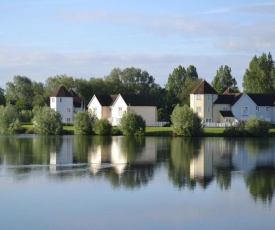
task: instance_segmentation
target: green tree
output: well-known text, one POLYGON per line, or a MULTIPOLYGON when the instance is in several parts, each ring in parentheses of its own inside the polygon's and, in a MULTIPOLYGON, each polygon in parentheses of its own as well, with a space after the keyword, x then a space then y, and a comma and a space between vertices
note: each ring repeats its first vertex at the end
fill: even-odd
POLYGON ((225 65, 226 66, 221 66, 217 71, 215 76, 211 84, 216 91, 220 94, 222 94, 225 90, 229 88, 235 92, 239 92, 236 79, 232 77, 231 73, 231 69, 229 66, 225 65))
POLYGON ((95 115, 87 111, 81 111, 83 112, 78 112, 75 116, 74 120, 74 124, 75 134, 80 135, 89 135, 93 133, 93 126, 95 123, 97 119, 95 115))
POLYGON ((122 83, 122 70, 119 68, 114 68, 110 73, 109 75, 105 77, 106 91, 107 89, 108 94, 115 94, 124 93, 125 91, 124 87, 122 83))
POLYGON ((136 114, 133 110, 129 109, 124 113, 120 121, 120 123, 119 127, 123 134, 124 135, 128 136, 139 135, 144 135, 145 131, 146 124, 144 119, 140 115, 136 114))
POLYGON ((107 135, 111 134, 112 129, 112 125, 110 123, 107 119, 100 119, 96 121, 94 125, 93 130, 96 133, 94 134, 103 135, 107 135))
POLYGON ((33 119, 34 127, 34 129, 37 134, 44 135, 57 135, 61 134, 63 129, 62 118, 61 114, 46 106, 45 106, 38 109, 37 110, 33 119))
POLYGON ((245 124, 245 129, 252 135, 258 137, 268 136, 269 130, 271 127, 271 123, 267 121, 266 121, 262 118, 258 118, 254 116, 251 116, 247 121, 245 124))
POLYGON ((6 133, 10 134, 12 133, 16 133, 21 127, 20 123, 18 119, 18 113, 16 107, 10 104, 8 104, 5 106, 1 105, 0 108, 0 133, 4 134, 6 133))
POLYGON ((6 105, 6 101, 5 94, 4 88, 3 90, 0 86, 0 105, 6 105))
POLYGON ((173 133, 178 134, 176 135, 191 136, 200 136, 203 132, 203 127, 201 122, 201 118, 192 109, 186 105, 182 106, 177 105, 173 111, 171 118, 172 123, 173 133))
POLYGON ((27 110, 32 109, 33 95, 34 97, 32 86, 32 82, 28 77, 17 75, 19 76, 14 76, 13 82, 10 82, 6 83, 6 90, 5 94, 7 102, 11 103, 16 105, 19 110, 23 110, 23 109, 27 110))
POLYGON ((275 70, 274 63, 272 57, 273 56, 269 53, 267 56, 264 52, 260 57, 254 56, 250 62, 249 67, 245 72, 242 85, 246 93, 273 93, 275 89, 275 70))

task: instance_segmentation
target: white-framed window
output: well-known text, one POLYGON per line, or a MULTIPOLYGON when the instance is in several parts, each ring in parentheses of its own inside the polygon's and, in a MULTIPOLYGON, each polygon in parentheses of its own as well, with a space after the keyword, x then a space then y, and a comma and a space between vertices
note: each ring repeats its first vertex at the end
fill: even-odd
POLYGON ((70 112, 71 111, 70 108, 67 108, 67 112, 70 112))
POLYGON ((230 118, 227 117, 226 119, 226 123, 229 123, 230 122, 230 118))
POLYGON ((228 107, 227 106, 223 106, 223 111, 227 111, 228 109, 228 107))
POLYGON ((118 115, 121 116, 122 116, 122 107, 118 107, 118 115))
POLYGON ((201 95, 199 94, 196 95, 196 100, 201 100, 201 95))
POLYGON ((256 111, 258 111, 259 113, 260 109, 259 106, 256 106, 256 111))
POLYGON ((247 106, 243 106, 242 108, 241 115, 244 116, 248 116, 248 107, 247 106))
POLYGON ((210 100, 210 95, 207 95, 207 100, 210 100))
POLYGON ((67 123, 70 123, 71 119, 69 118, 67 118, 67 123))
POLYGON ((268 105, 266 108, 266 111, 269 111, 270 107, 268 105))
POLYGON ((60 98, 60 102, 62 102, 62 98, 60 98))
POLYGON ((55 98, 53 96, 52 101, 53 102, 55 102, 55 98))
POLYGON ((201 106, 197 106, 196 108, 196 112, 199 112, 197 113, 201 112, 201 106))
POLYGON ((210 107, 208 105, 207 110, 208 114, 210 111, 210 107))
POLYGON ((93 107, 93 114, 97 114, 97 107, 93 107))

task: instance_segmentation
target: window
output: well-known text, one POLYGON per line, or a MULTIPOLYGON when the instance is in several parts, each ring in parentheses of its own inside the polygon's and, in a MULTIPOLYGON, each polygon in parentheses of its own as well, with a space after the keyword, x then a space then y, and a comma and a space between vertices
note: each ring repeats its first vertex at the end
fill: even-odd
POLYGON ((248 108, 249 107, 245 106, 243 107, 242 108, 242 116, 247 116, 248 114, 248 108))
POLYGON ((70 123, 70 118, 67 118, 67 123, 70 123))
POLYGON ((230 123, 230 118, 226 118, 226 123, 230 123))
POLYGON ((268 105, 266 108, 266 111, 269 111, 270 107, 268 105))
POLYGON ((210 95, 207 95, 207 100, 210 100, 210 95))
POLYGON ((70 108, 67 108, 67 112, 70 112, 70 108))
POLYGON ((93 114, 97 114, 97 107, 94 107, 93 110, 93 114))
POLYGON ((62 102, 62 98, 60 98, 60 102, 62 102))
POLYGON ((260 109, 259 106, 256 106, 256 111, 258 111, 259 113, 260 109))
POLYGON ((199 112, 197 113, 201 112, 201 107, 199 106, 196 107, 196 112, 199 112))
POLYGON ((228 107, 227 106, 223 106, 223 111, 227 111, 228 109, 228 107))
POLYGON ((121 116, 122 116, 122 107, 118 107, 118 115, 121 116))
POLYGON ((52 101, 53 102, 55 102, 55 98, 53 96, 52 101))
POLYGON ((196 95, 196 100, 201 100, 201 95, 199 94, 196 95))
POLYGON ((210 123, 211 122, 211 118, 207 118, 205 119, 206 123, 210 123))
POLYGON ((207 107, 207 112, 210 112, 210 107, 207 107))

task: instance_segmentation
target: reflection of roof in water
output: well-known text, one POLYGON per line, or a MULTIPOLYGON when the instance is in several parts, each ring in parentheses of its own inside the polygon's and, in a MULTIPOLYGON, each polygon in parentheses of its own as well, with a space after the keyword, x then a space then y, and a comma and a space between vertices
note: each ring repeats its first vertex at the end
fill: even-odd
POLYGON ((114 166, 116 173, 121 174, 123 174, 127 165, 127 163, 117 163, 119 164, 114 164, 114 166))
POLYGON ((201 187, 205 189, 209 186, 212 181, 214 177, 212 176, 210 177, 198 177, 193 180, 196 181, 197 181, 201 187))

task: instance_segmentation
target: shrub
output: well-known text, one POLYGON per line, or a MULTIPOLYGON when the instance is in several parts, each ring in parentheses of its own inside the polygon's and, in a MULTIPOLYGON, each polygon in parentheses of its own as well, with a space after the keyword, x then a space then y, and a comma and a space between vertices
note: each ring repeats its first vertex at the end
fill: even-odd
POLYGON ((269 130, 271 127, 271 123, 267 121, 263 120, 265 119, 254 117, 256 116, 251 116, 247 121, 245 124, 245 128, 248 132, 250 134, 253 136, 257 137, 261 137, 268 136, 269 130))
POLYGON ((33 117, 34 116, 32 111, 30 110, 23 110, 19 112, 19 118, 20 122, 31 122, 31 121, 33 117))
POLYGON ((101 120, 97 120, 94 125, 93 130, 96 133, 94 134, 103 135, 110 135, 112 130, 112 126, 108 120, 106 119, 99 119, 101 120))
POLYGON ((120 123, 119 127, 122 133, 127 136, 140 135, 144 135, 145 131, 146 124, 144 119, 139 115, 130 109, 128 109, 127 112, 124 113, 120 121, 120 123))
POLYGON ((60 113, 46 106, 38 108, 33 119, 34 126, 34 130, 37 134, 44 135, 58 135, 62 133, 63 127, 62 121, 62 117, 60 113))
POLYGON ((186 105, 182 106, 177 105, 173 111, 171 117, 173 133, 178 134, 176 135, 191 136, 198 136, 202 135, 203 131, 203 128, 201 118, 190 108, 186 105))
POLYGON ((0 108, 0 133, 5 134, 3 133, 7 133, 10 134, 15 133, 21 129, 21 127, 20 123, 18 119, 18 113, 16 107, 10 104, 8 104, 5 106, 1 105, 0 108))
POLYGON ((95 123, 97 119, 95 115, 87 111, 83 111, 77 113, 74 119, 74 133, 78 135, 89 135, 93 133, 93 126, 95 123))

